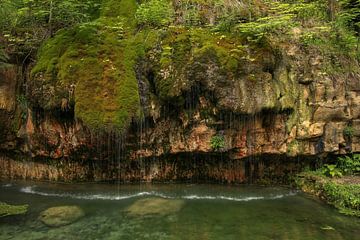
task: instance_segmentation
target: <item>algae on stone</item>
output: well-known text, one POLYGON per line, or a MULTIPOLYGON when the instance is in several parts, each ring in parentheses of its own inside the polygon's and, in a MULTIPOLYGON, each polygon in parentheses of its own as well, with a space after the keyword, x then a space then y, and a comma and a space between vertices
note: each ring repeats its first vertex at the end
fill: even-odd
POLYGON ((76 221, 85 215, 84 211, 79 207, 77 206, 61 206, 57 207, 53 207, 49 208, 41 213, 38 219, 46 225, 52 227, 58 227, 70 224, 76 221))
POLYGON ((160 198, 152 197, 154 198, 149 198, 141 199, 132 204, 131 206, 127 208, 127 211, 130 216, 142 216, 154 214, 152 215, 158 215, 162 216, 172 214, 177 212, 180 211, 184 204, 184 200, 174 199, 168 199, 160 198))
POLYGON ((0 203, 0 217, 2 217, 14 215, 20 215, 25 214, 28 210, 28 205, 11 205, 1 202, 0 203))

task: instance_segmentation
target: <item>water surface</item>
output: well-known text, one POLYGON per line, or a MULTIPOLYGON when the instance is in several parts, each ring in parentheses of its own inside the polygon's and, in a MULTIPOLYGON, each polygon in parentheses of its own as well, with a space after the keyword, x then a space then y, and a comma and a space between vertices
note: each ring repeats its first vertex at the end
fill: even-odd
POLYGON ((29 211, 25 216, 8 217, 0 219, 0 239, 80 239, 122 239, 126 240, 141 239, 157 240, 166 239, 217 239, 221 240, 232 239, 312 239, 359 239, 360 233, 360 219, 341 215, 334 209, 308 196, 290 189, 277 187, 206 185, 188 184, 163 184, 119 185, 95 184, 80 184, 76 185, 23 182, 0 183, 0 201, 12 204, 30 204, 29 211), (48 227, 38 220, 40 212, 50 207, 64 205, 78 205, 85 211, 86 216, 69 225, 56 228, 48 227))

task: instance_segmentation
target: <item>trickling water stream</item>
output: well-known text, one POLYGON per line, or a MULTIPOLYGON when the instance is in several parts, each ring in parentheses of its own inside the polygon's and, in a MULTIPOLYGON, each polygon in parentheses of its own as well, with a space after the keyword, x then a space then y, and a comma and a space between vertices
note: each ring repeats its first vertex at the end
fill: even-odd
POLYGON ((24 216, 0 218, 0 239, 132 239, 273 239, 356 239, 360 234, 360 220, 340 215, 336 210, 313 199, 299 192, 280 187, 238 186, 183 184, 145 184, 121 185, 95 184, 54 184, 24 182, 2 183, 0 201, 16 204, 30 204, 29 212, 24 216), (38 218, 40 213, 48 208, 63 205, 77 205, 85 212, 85 216, 72 224, 55 228, 44 225, 38 218))

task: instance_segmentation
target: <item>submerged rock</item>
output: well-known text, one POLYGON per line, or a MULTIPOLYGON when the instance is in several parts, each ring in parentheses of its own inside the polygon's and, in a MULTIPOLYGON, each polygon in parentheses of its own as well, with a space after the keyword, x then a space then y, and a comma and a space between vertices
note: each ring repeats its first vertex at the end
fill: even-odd
POLYGON ((77 206, 58 206, 60 207, 55 207, 49 208, 41 213, 39 217, 40 221, 44 223, 46 225, 52 227, 57 227, 67 225, 72 223, 76 221, 85 215, 82 209, 77 206))
POLYGON ((0 217, 3 217, 13 215, 19 215, 24 214, 26 213, 28 209, 28 205, 11 205, 1 202, 0 203, 0 217))
POLYGON ((137 201, 133 204, 127 209, 129 215, 132 216, 142 216, 152 214, 164 216, 170 214, 178 212, 183 206, 185 201, 181 200, 170 199, 156 198, 147 198, 145 199, 141 199, 137 201))

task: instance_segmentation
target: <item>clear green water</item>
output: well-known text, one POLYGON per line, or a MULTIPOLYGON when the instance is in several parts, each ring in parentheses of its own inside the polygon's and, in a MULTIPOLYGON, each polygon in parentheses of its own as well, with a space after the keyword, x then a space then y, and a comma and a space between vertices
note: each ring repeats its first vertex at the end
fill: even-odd
MULTIPOLYGON (((94 184, 78 185, 27 183, 0 183, 0 201, 15 204, 29 203, 30 207, 27 216, 9 217, 0 219, 0 239, 42 239, 130 239, 152 239, 156 240, 167 239, 217 239, 221 240, 232 239, 312 239, 360 239, 360 219, 341 215, 334 209, 298 192, 279 187, 275 188, 252 186, 192 185, 180 184, 142 185, 105 185, 94 184), (86 216, 69 225, 56 228, 48 227, 38 220, 39 213, 47 208, 62 205, 79 205, 85 212, 86 216), (128 211, 137 201, 149 198, 150 202, 155 199, 163 199, 179 203, 177 211, 161 210, 161 206, 157 206, 161 211, 157 213, 142 215, 135 215, 128 211)), ((144 207, 148 209, 154 206, 144 207)))

